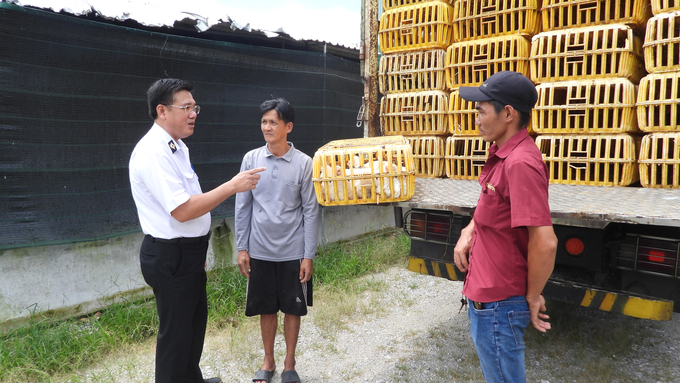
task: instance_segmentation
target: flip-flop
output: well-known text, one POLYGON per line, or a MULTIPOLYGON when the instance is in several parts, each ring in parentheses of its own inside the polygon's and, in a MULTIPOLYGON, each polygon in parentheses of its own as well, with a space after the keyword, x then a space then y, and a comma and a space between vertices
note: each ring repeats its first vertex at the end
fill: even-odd
POLYGON ((281 375, 281 382, 284 383, 301 383, 299 376, 295 370, 285 370, 281 375))
POLYGON ((270 380, 274 373, 274 370, 268 371, 270 370, 265 370, 259 369, 255 374, 253 379, 251 380, 254 382, 263 381, 267 383, 269 383, 270 380))

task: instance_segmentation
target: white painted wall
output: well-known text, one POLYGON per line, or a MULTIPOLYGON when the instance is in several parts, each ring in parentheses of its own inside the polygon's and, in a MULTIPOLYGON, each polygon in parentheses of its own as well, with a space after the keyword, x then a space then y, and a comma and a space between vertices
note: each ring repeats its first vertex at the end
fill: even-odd
MULTIPOLYGON (((25 248, 0 251, 0 329, 23 323, 34 313, 42 312, 59 317, 69 317, 92 312, 118 301, 149 296, 151 292, 142 277, 139 265, 139 248, 143 237, 141 233, 106 240, 76 244, 25 248)), ((394 211, 393 207, 358 205, 342 207, 322 207, 322 225, 319 232, 320 244, 325 244, 394 226, 394 211)), ((233 233, 234 219, 213 220, 213 235, 208 253, 208 267, 235 261, 237 253, 234 243, 233 233)))

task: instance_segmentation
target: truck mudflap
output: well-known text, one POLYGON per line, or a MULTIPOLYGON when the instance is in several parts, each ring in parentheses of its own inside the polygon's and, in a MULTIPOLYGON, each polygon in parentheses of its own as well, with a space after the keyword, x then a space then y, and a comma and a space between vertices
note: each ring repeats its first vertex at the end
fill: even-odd
POLYGON ((550 279, 544 288, 543 295, 547 298, 582 306, 621 314, 638 318, 653 320, 671 320, 674 301, 619 291, 610 291, 576 283, 554 279, 550 279))

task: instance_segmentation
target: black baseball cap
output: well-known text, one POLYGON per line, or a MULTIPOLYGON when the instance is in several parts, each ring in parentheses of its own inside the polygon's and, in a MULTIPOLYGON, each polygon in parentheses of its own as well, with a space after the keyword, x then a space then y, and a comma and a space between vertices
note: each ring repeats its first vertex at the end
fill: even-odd
POLYGON ((495 100, 505 105, 510 105, 515 109, 522 112, 529 113, 536 103, 538 98, 536 89, 533 83, 525 76, 517 72, 509 71, 502 71, 494 74, 487 79, 483 84, 478 87, 459 87, 459 94, 463 99, 473 102, 478 102, 495 100))

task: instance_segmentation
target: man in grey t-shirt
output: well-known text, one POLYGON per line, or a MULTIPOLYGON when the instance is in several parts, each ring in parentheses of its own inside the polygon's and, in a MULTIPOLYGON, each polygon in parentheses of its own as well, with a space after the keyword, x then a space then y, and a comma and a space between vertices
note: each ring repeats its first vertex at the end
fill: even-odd
POLYGON ((274 347, 279 311, 284 313, 284 332, 287 350, 281 377, 282 382, 300 382, 295 369, 295 351, 302 316, 307 314, 307 307, 312 305, 311 278, 318 237, 319 209, 312 182, 312 159, 295 148, 287 139, 287 135, 292 131, 295 114, 293 107, 284 99, 266 100, 260 107, 262 113, 261 126, 266 145, 248 152, 243 158, 241 170, 265 167, 257 188, 248 192, 236 194, 236 229, 238 253, 238 265, 241 273, 248 278, 246 316, 259 315, 265 355, 261 369, 256 372, 253 382, 268 382, 275 370, 274 347))

